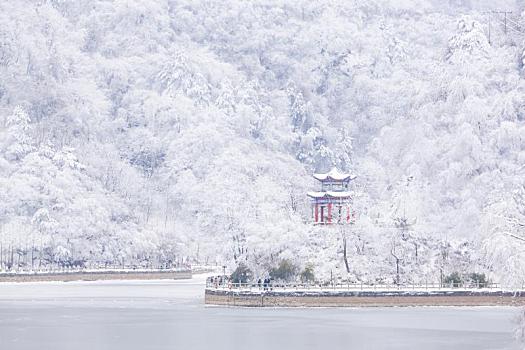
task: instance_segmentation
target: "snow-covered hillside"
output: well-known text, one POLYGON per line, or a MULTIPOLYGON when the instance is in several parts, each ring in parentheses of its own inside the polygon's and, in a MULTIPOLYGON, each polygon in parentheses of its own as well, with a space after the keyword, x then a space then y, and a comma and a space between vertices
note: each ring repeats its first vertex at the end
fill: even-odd
POLYGON ((260 275, 283 259, 291 259, 300 269, 312 264, 318 276, 347 276, 342 257, 342 241, 347 243, 351 280, 395 279, 397 262, 403 281, 433 280, 453 272, 490 272, 495 279, 516 279, 525 269, 525 244, 519 240, 525 219, 525 94, 522 35, 513 27, 506 36, 497 14, 492 14, 491 40, 489 44, 486 9, 513 10, 512 21, 525 23, 518 1, 490 1, 384 0, 303 2, 299 1, 82 0, 0 1, 0 267, 87 264, 153 265, 192 261, 234 265, 243 260, 260 275), (329 170, 333 166, 357 174, 355 206, 359 214, 356 224, 346 232, 312 227, 306 191, 316 189, 310 173, 329 170))

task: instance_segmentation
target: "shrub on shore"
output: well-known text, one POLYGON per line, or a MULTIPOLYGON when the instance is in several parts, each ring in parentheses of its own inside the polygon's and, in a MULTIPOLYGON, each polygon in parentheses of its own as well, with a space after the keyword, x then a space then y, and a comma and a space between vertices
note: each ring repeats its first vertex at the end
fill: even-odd
POLYGON ((240 263, 232 274, 231 279, 233 283, 247 283, 252 280, 253 276, 252 272, 244 263, 240 263))
POLYGON ((306 266, 300 274, 300 279, 302 283, 310 283, 315 281, 314 268, 313 266, 309 264, 309 265, 306 266))
POLYGON ((474 273, 476 272, 465 274, 461 274, 457 272, 454 272, 444 278, 443 283, 446 286, 451 286, 456 287, 463 286, 478 287, 482 288, 488 286, 488 281, 484 273, 474 273))
POLYGON ((270 278, 273 280, 283 281, 288 282, 294 280, 297 276, 298 271, 298 267, 289 260, 283 258, 279 264, 279 266, 270 270, 270 278))

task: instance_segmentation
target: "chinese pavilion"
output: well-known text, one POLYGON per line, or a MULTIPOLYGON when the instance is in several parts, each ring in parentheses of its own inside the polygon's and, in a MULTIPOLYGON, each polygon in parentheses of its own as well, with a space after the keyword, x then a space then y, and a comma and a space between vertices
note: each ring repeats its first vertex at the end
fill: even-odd
POLYGON ((341 172, 334 167, 330 172, 322 174, 314 174, 313 177, 317 180, 321 182, 321 190, 316 192, 307 192, 312 201, 312 217, 315 224, 345 224, 353 222, 354 217, 350 207, 353 193, 349 191, 349 183, 357 176, 350 174, 341 172))

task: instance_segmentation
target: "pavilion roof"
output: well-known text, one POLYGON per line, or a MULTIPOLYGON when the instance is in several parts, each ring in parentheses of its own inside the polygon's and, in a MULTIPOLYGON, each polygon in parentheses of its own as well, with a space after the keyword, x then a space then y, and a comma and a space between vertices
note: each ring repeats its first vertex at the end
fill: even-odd
POLYGON ((356 178, 356 175, 354 175, 350 173, 346 173, 340 172, 337 168, 333 167, 328 173, 317 173, 313 175, 314 178, 320 181, 332 180, 335 181, 343 181, 352 180, 356 178))
POLYGON ((354 192, 346 191, 335 191, 317 192, 313 191, 315 192, 308 192, 307 195, 312 198, 347 198, 352 196, 354 192))

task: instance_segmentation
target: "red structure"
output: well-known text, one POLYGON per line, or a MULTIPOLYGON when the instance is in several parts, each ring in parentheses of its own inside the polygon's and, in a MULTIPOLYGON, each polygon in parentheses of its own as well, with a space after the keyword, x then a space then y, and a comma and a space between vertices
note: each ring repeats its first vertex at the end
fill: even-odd
POLYGON ((353 222, 354 216, 351 210, 351 202, 353 193, 349 191, 349 184, 357 176, 346 173, 342 173, 334 167, 330 172, 323 174, 314 174, 313 177, 317 180, 321 182, 321 191, 311 192, 307 194, 312 200, 312 217, 315 224, 345 224, 353 222))

